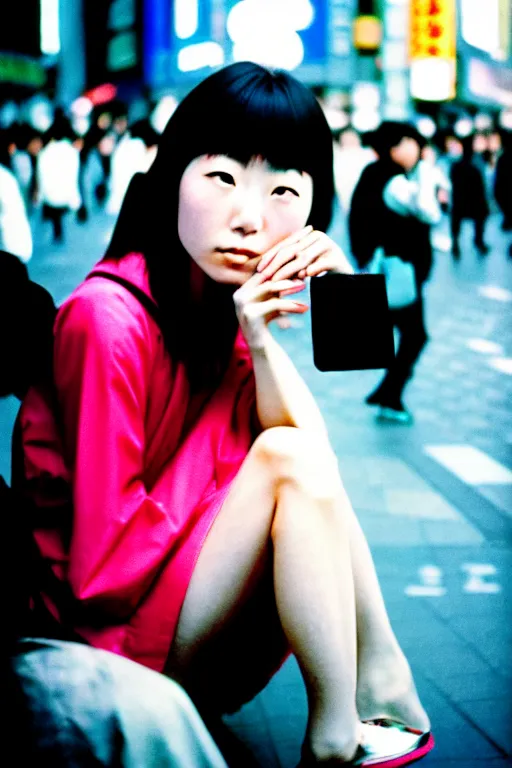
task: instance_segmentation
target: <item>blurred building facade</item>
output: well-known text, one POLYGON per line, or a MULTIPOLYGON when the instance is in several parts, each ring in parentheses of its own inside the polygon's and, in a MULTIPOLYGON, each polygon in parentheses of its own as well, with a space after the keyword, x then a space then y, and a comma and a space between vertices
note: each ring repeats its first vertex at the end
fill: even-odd
POLYGON ((69 104, 86 90, 111 82, 127 97, 141 93, 157 98, 171 91, 178 99, 215 68, 239 59, 250 59, 289 70, 324 96, 327 106, 355 117, 363 131, 382 118, 404 119, 417 110, 434 113, 444 107, 497 110, 512 107, 512 27, 509 0, 486 0, 484 12, 482 0, 293 0, 173 0, 18 0, 11 4, 9 22, 0 25, 0 99, 19 98, 41 89, 62 105, 69 104), (453 86, 429 90, 425 85, 442 82, 442 76, 431 76, 436 72, 453 72, 453 86))

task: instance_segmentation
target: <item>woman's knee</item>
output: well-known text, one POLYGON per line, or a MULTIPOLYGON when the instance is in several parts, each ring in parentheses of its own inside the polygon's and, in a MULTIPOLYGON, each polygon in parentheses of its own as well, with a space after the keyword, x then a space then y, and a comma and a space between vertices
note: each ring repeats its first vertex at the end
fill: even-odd
POLYGON ((297 428, 287 427, 275 427, 266 430, 258 436, 252 449, 257 458, 269 470, 276 488, 288 485, 298 486, 311 495, 323 498, 333 498, 339 494, 341 486, 337 459, 326 437, 320 434, 297 428))

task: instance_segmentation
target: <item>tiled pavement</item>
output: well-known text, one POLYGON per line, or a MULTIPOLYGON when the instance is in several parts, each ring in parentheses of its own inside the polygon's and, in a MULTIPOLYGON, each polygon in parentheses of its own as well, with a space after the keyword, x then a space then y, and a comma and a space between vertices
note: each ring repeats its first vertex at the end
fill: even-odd
MULTIPOLYGON (((422 764, 445 768, 489 768, 511 764, 512 746, 512 493, 504 468, 512 469, 512 380, 509 374, 512 355, 511 317, 512 263, 505 257, 505 239, 492 222, 493 252, 485 259, 478 258, 468 243, 460 264, 453 264, 448 253, 438 253, 434 275, 428 289, 428 324, 431 341, 419 363, 405 398, 416 418, 413 427, 380 424, 361 400, 379 379, 379 372, 320 373, 312 367, 308 317, 295 319, 292 329, 275 331, 313 391, 325 417, 345 484, 372 549, 391 620, 413 669, 422 700, 431 717, 438 747, 422 764), (470 478, 463 479, 468 458, 460 448, 472 447, 499 463, 501 471, 480 476, 481 464, 472 465, 470 478), (437 459, 439 447, 450 452, 450 460, 443 465, 437 459)), ((297 665, 291 658, 266 689, 226 722, 251 748, 259 766, 285 768, 296 765, 306 721, 306 700, 297 665)), ((98 216, 84 229, 70 225, 70 246, 53 249, 44 243, 45 232, 37 234, 41 246, 30 267, 31 275, 51 289, 57 301, 62 301, 100 255, 109 224, 98 216)), ((0 403, 0 473, 8 471, 7 437, 16 407, 14 402, 0 403)), ((332 329, 334 336, 348 329, 332 329)))

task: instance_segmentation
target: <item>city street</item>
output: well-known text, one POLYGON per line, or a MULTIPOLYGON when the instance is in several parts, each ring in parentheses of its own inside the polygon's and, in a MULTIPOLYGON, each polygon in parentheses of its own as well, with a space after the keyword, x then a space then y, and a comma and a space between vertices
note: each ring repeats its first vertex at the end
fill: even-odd
MULTIPOLYGON (((291 329, 274 331, 310 387, 324 415, 346 487, 372 549, 393 626, 411 664, 423 703, 430 715, 437 748, 421 764, 438 768, 492 768, 512 764, 512 347, 512 261, 507 255, 508 240, 499 228, 497 215, 491 216, 486 237, 493 248, 484 258, 473 249, 470 228, 463 228, 462 258, 456 263, 448 250, 436 250, 435 269, 427 290, 427 326, 431 338, 404 398, 415 419, 412 426, 379 423, 363 399, 379 380, 380 372, 321 373, 313 367, 309 316, 294 317, 291 329)), ((251 749, 261 767, 292 768, 299 761, 301 740, 306 724, 306 697, 297 666, 292 657, 261 694, 226 721, 251 749)), ((97 211, 85 226, 67 218, 65 245, 51 245, 49 225, 34 218, 35 252, 29 266, 30 277, 47 287, 60 304, 102 255, 113 221, 97 211)), ((9 439, 18 404, 14 399, 0 402, 0 473, 9 477, 9 439)), ((333 343, 351 328, 332 328, 333 343)))

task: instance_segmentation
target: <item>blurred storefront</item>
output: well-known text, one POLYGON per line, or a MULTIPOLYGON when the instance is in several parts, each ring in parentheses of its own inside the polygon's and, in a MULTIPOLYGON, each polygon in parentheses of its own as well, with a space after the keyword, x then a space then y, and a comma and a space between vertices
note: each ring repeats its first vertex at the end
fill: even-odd
POLYGON ((143 12, 143 0, 104 0, 97 2, 83 1, 83 14, 86 81, 87 88, 94 88, 106 83, 114 83, 128 92, 138 90, 141 86, 143 74, 143 38, 142 34, 143 12))
POLYGON ((285 0, 173 0, 144 0, 144 76, 148 85, 156 92, 170 87, 185 91, 215 68, 236 60, 249 59, 268 65, 290 70, 299 78, 311 86, 349 89, 355 78, 355 54, 353 44, 353 22, 357 7, 357 0, 294 0, 293 4, 285 0))
POLYGON ((361 131, 373 129, 381 119, 411 119, 419 112, 435 117, 484 110, 495 112, 512 107, 512 31, 511 0, 283 0, 16 0, 11 4, 9 23, 0 26, 0 100, 22 100, 37 91, 64 105, 70 105, 82 94, 112 84, 118 96, 130 103, 139 97, 154 100, 170 93, 178 99, 216 68, 245 58, 290 71, 317 92, 339 128, 350 119, 361 131))
POLYGON ((0 27, 0 101, 11 99, 23 99, 40 89, 45 88, 51 79, 48 73, 48 62, 44 61, 41 45, 41 29, 40 0, 17 0, 9 4, 9 11, 4 7, 0 27))
POLYGON ((458 94, 460 100, 469 105, 498 109, 512 106, 512 9, 510 0, 485 0, 485 12, 479 0, 460 0, 459 52, 461 69, 458 94), (482 13, 485 13, 485 23, 482 23, 482 13))

